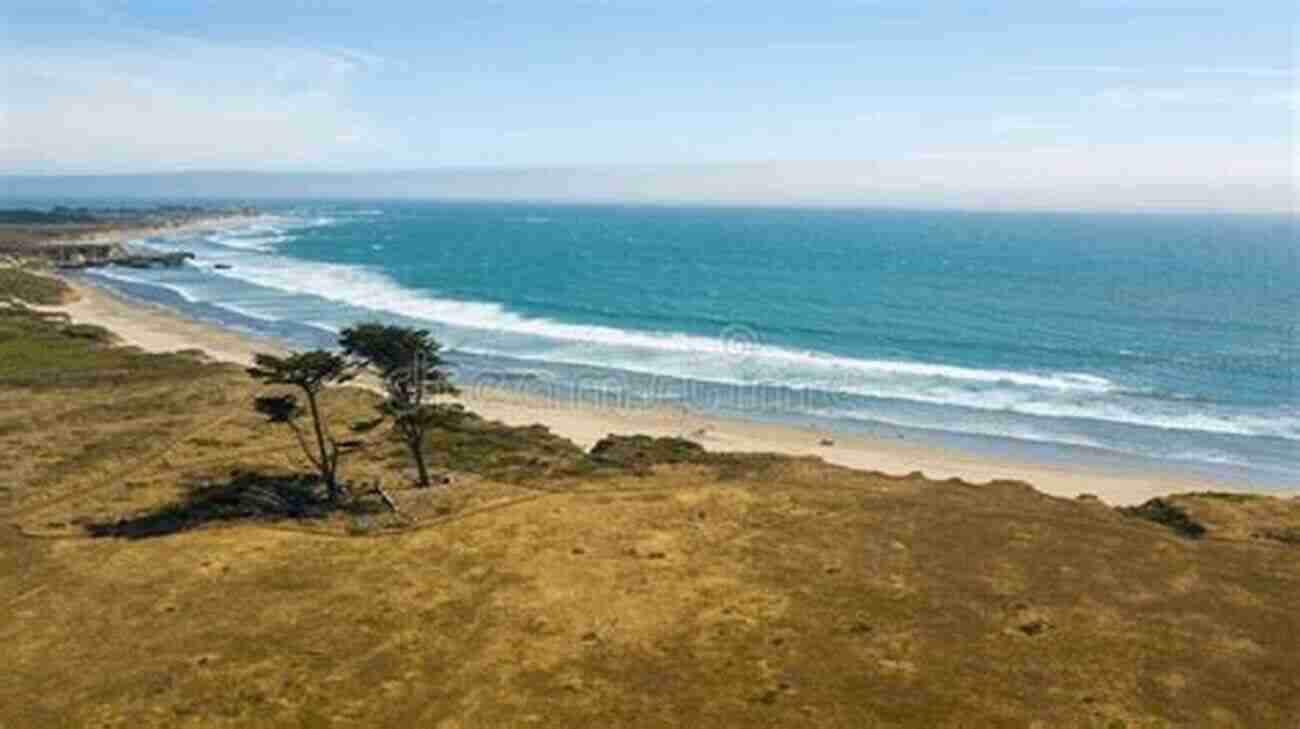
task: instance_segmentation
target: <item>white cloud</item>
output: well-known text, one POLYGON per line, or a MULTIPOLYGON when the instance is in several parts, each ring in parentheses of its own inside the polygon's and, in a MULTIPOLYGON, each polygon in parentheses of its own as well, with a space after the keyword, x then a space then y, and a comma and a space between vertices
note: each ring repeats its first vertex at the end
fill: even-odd
MULTIPOLYGON (((1093 207, 1105 209, 1295 209, 1300 158, 1289 133, 1297 110, 1295 86, 1268 79, 1205 78, 1188 83, 1115 78, 1112 91, 1079 97, 1082 110, 1047 109, 1001 114, 890 113, 885 99, 870 110, 824 119, 811 113, 796 124, 747 115, 732 135, 711 137, 694 126, 689 113, 667 111, 644 123, 592 134, 594 149, 614 138, 629 148, 661 151, 663 158, 745 159, 757 148, 793 156, 806 140, 832 140, 841 160, 866 159, 873 162, 764 164, 647 172, 634 169, 596 178, 538 172, 513 183, 518 172, 480 182, 474 173, 411 193, 559 197, 910 204, 982 207, 1093 207), (1218 124, 1232 115, 1249 122, 1247 134, 1231 134, 1218 124)), ((0 49, 0 172, 132 172, 204 169, 243 170, 347 170, 411 168, 449 157, 508 164, 548 154, 582 153, 572 142, 577 131, 546 115, 502 114, 418 125, 398 113, 392 120, 412 130, 410 144, 356 98, 355 90, 372 74, 407 70, 400 62, 349 49, 236 46, 156 33, 123 45, 0 49)), ((373 192, 370 182, 359 181, 355 194, 373 192)))
POLYGON ((1223 76, 1268 79, 1285 79, 1294 77, 1294 70, 1289 68, 1262 66, 1244 66, 1222 65, 1159 67, 1153 66, 1099 65, 1037 65, 1021 67, 1027 71, 1049 73, 1061 73, 1138 76, 1223 76))
POLYGON ((1110 89, 1093 97, 1095 103, 1122 110, 1155 109, 1190 110, 1201 109, 1230 109, 1246 107, 1266 107, 1282 108, 1294 105, 1296 92, 1270 88, 1260 88, 1217 86, 1180 86, 1176 87, 1122 87, 1110 89))
POLYGON ((384 60, 349 50, 241 47, 215 44, 185 37, 153 35, 131 46, 59 48, 13 48, 0 51, 0 88, 4 88, 4 115, 0 135, 0 168, 10 172, 149 171, 204 168, 273 169, 376 166, 400 157, 401 139, 353 103, 352 88, 356 78, 384 60))
POLYGON ((989 121, 989 130, 992 134, 1002 136, 1030 132, 1036 132, 1058 130, 1065 125, 1059 120, 1052 121, 1032 116, 996 116, 989 121))

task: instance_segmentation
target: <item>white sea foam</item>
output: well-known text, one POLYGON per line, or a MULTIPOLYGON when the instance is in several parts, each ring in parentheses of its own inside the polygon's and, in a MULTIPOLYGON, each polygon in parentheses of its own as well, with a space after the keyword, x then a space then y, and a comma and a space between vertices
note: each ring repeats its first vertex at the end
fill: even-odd
POLYGON ((339 334, 343 327, 331 323, 316 321, 305 321, 304 324, 332 334, 339 334))
MULTIPOLYGON (((1096 440, 1075 434, 1052 432, 1017 424, 1002 424, 978 420, 965 419, 961 423, 960 433, 1012 439, 1037 443, 1047 443, 1101 449, 1109 449, 1108 445, 1096 440)), ((814 410, 810 414, 825 418, 881 424, 894 427, 954 432, 951 419, 945 420, 937 417, 927 418, 913 418, 847 409, 814 410)))
POLYGON ((1261 468, 1257 464, 1253 464, 1244 460, 1219 451, 1201 450, 1181 451, 1163 454, 1163 457, 1174 460, 1189 461, 1250 468, 1261 468))
POLYGON ((748 361, 758 366, 778 363, 808 367, 824 373, 841 376, 849 372, 882 376, 896 375, 962 381, 1010 384, 1067 391, 1105 392, 1113 388, 1107 379, 1080 373, 1036 374, 1001 370, 987 370, 901 361, 853 359, 815 352, 800 351, 740 341, 675 333, 656 333, 624 330, 611 327, 573 324, 522 316, 494 303, 462 301, 430 297, 395 284, 384 275, 355 266, 294 261, 278 258, 249 261, 224 274, 292 293, 312 295, 343 304, 390 312, 473 330, 538 337, 558 343, 643 349, 652 351, 727 358, 733 363, 748 361))
MULTIPOLYGON (((297 231, 331 225, 338 222, 337 218, 326 216, 307 217, 263 214, 217 230, 181 230, 135 242, 156 248, 197 252, 206 257, 224 259, 232 252, 250 252, 273 253, 279 245, 297 239, 297 231)), ((382 213, 381 211, 361 212, 366 215, 382 213)))
POLYGON ((812 412, 817 416, 835 419, 881 424, 890 426, 1011 439, 1035 443, 1081 447, 1133 456, 1140 456, 1223 466, 1270 470, 1286 473, 1291 471, 1263 466, 1219 450, 1201 449, 1167 451, 1159 448, 1143 447, 1124 441, 1101 441, 1073 433, 1035 428, 1029 423, 994 423, 978 419, 962 419, 955 431, 952 419, 899 417, 855 410, 830 409, 812 412))
POLYGON ((219 304, 219 307, 241 315, 245 317, 268 322, 276 322, 283 320, 279 317, 269 315, 252 309, 237 305, 228 303, 219 304))
POLYGON ((292 236, 281 233, 257 236, 239 235, 219 233, 205 237, 206 241, 215 245, 230 248, 249 251, 270 252, 274 250, 276 245, 292 240, 292 236))
MULTIPOLYGON (((1208 410, 1204 404, 1129 400, 1121 386, 1103 377, 1084 373, 1039 373, 878 359, 860 359, 754 343, 743 329, 736 338, 636 331, 523 316, 498 304, 440 298, 400 286, 380 272, 356 266, 298 261, 271 254, 235 253, 233 268, 219 275, 311 299, 295 302, 296 316, 283 316, 331 330, 379 313, 395 314, 448 327, 438 335, 451 347, 461 351, 531 361, 603 367, 649 375, 749 386, 760 384, 1058 419, 1075 418, 1165 429, 1300 440, 1300 413, 1271 416, 1241 415, 1208 410), (338 305, 337 321, 326 321, 328 302, 338 305)), ((217 295, 211 303, 231 307, 240 306, 247 315, 263 307, 217 295)), ((191 294, 175 286, 167 286, 192 302, 191 294)))
MULTIPOLYGON (((1161 429, 1300 440, 1300 417, 1258 417, 1170 411, 1153 413, 1140 411, 1121 403, 1097 398, 1083 400, 1067 397, 1045 400, 1042 394, 1013 387, 966 389, 931 384, 913 379, 899 378, 884 380, 837 378, 818 381, 808 372, 792 374, 805 377, 802 381, 777 379, 761 380, 748 379, 728 373, 725 368, 713 369, 702 363, 625 358, 602 360, 597 351, 591 356, 547 352, 534 354, 510 352, 512 358, 563 364, 609 367, 652 376, 661 375, 741 386, 764 385, 808 389, 885 400, 894 400, 1058 419, 1065 418, 1110 422, 1161 429)), ((499 350, 460 346, 459 350, 477 354, 502 354, 499 350)))
POLYGON ((200 303, 202 298, 194 294, 189 288, 160 280, 127 274, 120 269, 110 268, 98 268, 88 275, 119 282, 141 284, 163 288, 176 294, 188 303, 200 303))

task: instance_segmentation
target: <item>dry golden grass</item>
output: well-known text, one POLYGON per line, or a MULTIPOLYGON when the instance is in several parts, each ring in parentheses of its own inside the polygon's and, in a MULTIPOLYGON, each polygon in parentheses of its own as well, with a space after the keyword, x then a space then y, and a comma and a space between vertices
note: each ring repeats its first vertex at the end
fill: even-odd
MULTIPOLYGON (((384 479, 406 516, 346 512, 308 519, 217 520, 137 538, 91 538, 85 526, 156 516, 195 482, 225 482, 233 470, 285 478, 305 467, 288 433, 260 422, 249 406, 254 391, 240 372, 179 357, 144 366, 131 354, 78 341, 68 360, 89 374, 73 383, 55 378, 40 385, 0 385, 0 447, 9 460, 0 488, 0 636, 6 656, 0 678, 0 727, 428 727, 585 726, 1028 727, 1292 727, 1300 711, 1300 548, 1252 534, 1300 521, 1292 500, 1176 497, 1211 532, 1199 541, 1093 503, 1053 499, 1012 481, 981 486, 853 472, 809 459, 645 455, 674 464, 597 463, 543 434, 470 421, 435 435, 454 482, 445 492, 406 488, 403 451, 377 434, 343 469, 350 480, 384 479)), ((369 416, 373 395, 347 389, 329 393, 328 409, 341 424, 369 416)))

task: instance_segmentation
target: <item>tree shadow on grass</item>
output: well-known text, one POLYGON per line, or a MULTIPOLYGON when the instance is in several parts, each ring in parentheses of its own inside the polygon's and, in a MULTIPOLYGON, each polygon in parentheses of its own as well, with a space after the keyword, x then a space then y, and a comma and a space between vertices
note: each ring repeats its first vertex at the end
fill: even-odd
POLYGON ((310 476, 270 475, 253 472, 235 472, 228 481, 217 483, 203 481, 187 484, 182 499, 151 511, 112 521, 86 524, 85 529, 91 536, 136 539, 166 536, 214 523, 242 521, 323 520, 334 514, 366 515, 383 511, 382 504, 355 499, 336 502, 330 501, 319 479, 310 476))
POLYGON ((1118 507, 1116 511, 1127 516, 1145 519, 1168 527, 1183 537, 1190 539, 1201 539, 1207 532, 1206 527, 1193 519, 1188 515, 1184 508, 1160 498, 1154 498, 1138 506, 1124 507, 1118 507))

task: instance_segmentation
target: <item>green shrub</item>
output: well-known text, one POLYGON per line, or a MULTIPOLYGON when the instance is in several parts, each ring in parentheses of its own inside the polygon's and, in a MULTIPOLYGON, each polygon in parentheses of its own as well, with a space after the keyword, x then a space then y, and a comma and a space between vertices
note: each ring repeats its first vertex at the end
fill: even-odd
POLYGON ((0 269, 0 300, 16 300, 38 305, 58 305, 65 302, 71 293, 71 289, 60 280, 31 273, 18 268, 6 267, 0 269))
POLYGON ((1230 492, 1226 492, 1204 491, 1206 492, 1194 492, 1185 495, 1190 497, 1223 501, 1231 503, 1246 503, 1259 500, 1266 497, 1256 494, 1251 494, 1230 492))
POLYGON ((588 455, 589 460, 597 467, 621 469, 636 473, 646 473, 656 464, 698 463, 707 460, 707 452, 699 444, 681 438, 669 437, 656 438, 646 435, 619 436, 611 434, 595 444, 588 455))
POLYGON ((63 327, 60 331, 66 336, 76 339, 82 339, 99 343, 106 343, 111 342, 114 338, 112 332, 105 328, 100 326, 88 324, 71 324, 63 327))
POLYGON ((1167 526, 1182 536, 1192 539, 1197 539, 1203 536, 1207 531, 1205 527, 1191 518, 1183 508, 1159 498, 1154 498, 1136 507, 1119 507, 1117 511, 1127 516, 1140 518, 1167 526))
POLYGON ((1300 546, 1300 527, 1290 527, 1286 528, 1272 528, 1262 530, 1255 535, 1256 536, 1294 546, 1300 546))

